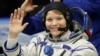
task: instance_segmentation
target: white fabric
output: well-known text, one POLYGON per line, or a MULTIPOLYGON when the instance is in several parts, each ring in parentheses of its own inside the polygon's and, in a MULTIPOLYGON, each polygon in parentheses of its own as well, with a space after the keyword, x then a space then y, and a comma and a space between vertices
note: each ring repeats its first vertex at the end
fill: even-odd
MULTIPOLYGON (((46 45, 42 46, 42 50, 41 47, 40 43, 39 45, 38 43, 42 41, 44 41, 44 39, 47 38, 45 41, 46 42, 48 43, 46 44, 50 46, 51 45, 54 51, 52 55, 53 56, 60 56, 63 51, 66 50, 66 51, 63 56, 98 56, 97 52, 94 46, 89 42, 85 39, 84 40, 84 36, 83 35, 85 34, 80 34, 79 36, 75 37, 75 38, 60 42, 54 42, 50 41, 47 33, 46 32, 42 32, 37 34, 36 34, 30 42, 29 45, 24 46, 21 48, 21 53, 22 55, 21 56, 46 56, 48 55, 44 54, 44 49, 46 45), (70 47, 72 49, 66 49, 62 48, 62 45, 66 45, 70 47), (41 48, 41 53, 40 51, 41 48), (39 54, 40 52, 40 55, 39 54)), ((9 52, 12 50, 6 50, 6 49, 4 46, 4 50, 6 54, 10 54, 7 56, 16 56, 17 53, 18 55, 20 51, 19 52, 20 48, 19 48, 15 51, 14 52, 15 54, 12 54, 12 52, 9 52)), ((69 30, 67 34, 66 35, 65 37, 64 35, 64 39, 67 35, 69 33, 71 32, 69 30)), ((8 42, 7 44, 9 44, 8 42)))
POLYGON ((15 46, 18 40, 18 38, 12 39, 8 37, 7 46, 9 48, 11 48, 15 46))

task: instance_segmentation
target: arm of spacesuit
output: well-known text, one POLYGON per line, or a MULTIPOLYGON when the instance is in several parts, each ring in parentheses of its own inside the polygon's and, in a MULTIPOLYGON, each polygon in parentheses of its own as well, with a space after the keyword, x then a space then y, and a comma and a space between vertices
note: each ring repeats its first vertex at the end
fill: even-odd
POLYGON ((10 56, 27 56, 31 55, 36 56, 36 48, 35 43, 31 42, 29 45, 21 46, 17 41, 17 39, 8 39, 5 43, 3 47, 3 48, 5 55, 10 56))
POLYGON ((94 46, 92 44, 86 41, 85 39, 82 39, 77 42, 76 45, 72 46, 75 47, 75 48, 72 49, 71 51, 71 54, 70 54, 71 56, 98 56, 97 52, 94 46), (77 46, 76 48, 75 46, 77 46), (83 41, 83 42, 80 42, 83 41), (81 43, 82 43, 82 44, 81 43), (83 45, 84 44, 84 45, 83 45), (78 46, 77 45, 78 45, 78 46))
POLYGON ((19 52, 21 51, 21 48, 17 41, 17 37, 16 39, 12 39, 8 38, 8 39, 4 44, 3 48, 4 52, 7 56, 16 56, 20 54, 19 52))

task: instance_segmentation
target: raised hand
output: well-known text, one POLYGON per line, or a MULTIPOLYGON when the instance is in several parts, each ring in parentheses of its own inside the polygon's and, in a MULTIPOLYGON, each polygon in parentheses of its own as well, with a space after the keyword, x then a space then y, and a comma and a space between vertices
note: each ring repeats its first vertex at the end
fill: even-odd
POLYGON ((37 5, 33 5, 32 2, 32 0, 25 0, 23 4, 21 5, 21 9, 25 11, 25 13, 29 12, 33 10, 34 10, 35 7, 36 9, 37 5))
POLYGON ((24 29, 28 24, 29 23, 25 23, 22 25, 23 20, 24 16, 24 11, 19 8, 17 9, 15 9, 14 12, 15 13, 11 13, 9 26, 9 36, 12 38, 16 38, 18 34, 24 30, 24 29))

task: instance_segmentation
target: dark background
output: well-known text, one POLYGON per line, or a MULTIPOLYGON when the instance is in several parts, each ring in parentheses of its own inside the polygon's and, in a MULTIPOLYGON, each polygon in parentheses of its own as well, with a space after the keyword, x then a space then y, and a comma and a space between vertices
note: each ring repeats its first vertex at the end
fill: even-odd
POLYGON ((14 9, 19 7, 22 3, 24 0, 0 0, 0 17, 2 17, 9 16, 11 12, 13 12, 14 9))
MULTIPOLYGON (((11 14, 10 13, 14 11, 14 9, 15 9, 21 6, 21 4, 25 1, 23 0, 0 0, 0 17, 7 17, 11 14)), ((43 6, 49 3, 49 0, 33 0, 34 5, 35 4, 38 4, 39 5, 38 9, 37 7, 35 12, 31 12, 34 14, 35 13, 43 7, 41 6, 43 6)))

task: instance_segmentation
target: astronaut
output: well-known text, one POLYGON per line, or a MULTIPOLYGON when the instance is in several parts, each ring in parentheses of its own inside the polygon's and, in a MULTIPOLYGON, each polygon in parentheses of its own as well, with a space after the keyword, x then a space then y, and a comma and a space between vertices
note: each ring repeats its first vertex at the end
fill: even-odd
POLYGON ((25 22, 27 23, 22 24, 23 19, 24 15, 24 10, 23 12, 20 8, 14 11, 15 12, 11 14, 9 28, 9 32, 7 41, 4 44, 4 45, 3 49, 5 53, 5 55, 10 56, 98 56, 97 52, 95 48, 91 43, 86 40, 87 37, 88 39, 88 35, 84 32, 80 31, 82 30, 80 25, 77 21, 73 20, 72 12, 71 11, 67 6, 62 3, 58 2, 53 2, 49 4, 44 8, 42 16, 42 20, 44 27, 45 31, 38 33, 33 36, 33 38, 28 45, 24 46, 21 46, 19 42, 18 44, 18 34, 24 30, 25 28, 29 23, 25 22), (16 15, 18 16, 15 16, 16 15))

